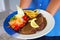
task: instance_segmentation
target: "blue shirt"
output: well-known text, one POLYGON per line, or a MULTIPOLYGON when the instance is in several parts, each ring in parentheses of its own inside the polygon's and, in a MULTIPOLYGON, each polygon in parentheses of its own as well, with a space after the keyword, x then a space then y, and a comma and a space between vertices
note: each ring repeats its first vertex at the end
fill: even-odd
MULTIPOLYGON (((46 36, 60 36, 60 10, 59 8, 54 17, 55 21, 55 25, 52 31, 47 34, 46 36)), ((46 10, 47 7, 50 2, 50 0, 32 0, 32 2, 29 8, 30 9, 41 9, 46 10)))

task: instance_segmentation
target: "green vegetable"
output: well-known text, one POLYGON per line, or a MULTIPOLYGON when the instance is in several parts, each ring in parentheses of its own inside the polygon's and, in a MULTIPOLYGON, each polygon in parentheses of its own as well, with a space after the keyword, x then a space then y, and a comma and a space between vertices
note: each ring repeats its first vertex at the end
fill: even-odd
POLYGON ((16 17, 14 16, 9 20, 11 21, 16 19, 16 17))

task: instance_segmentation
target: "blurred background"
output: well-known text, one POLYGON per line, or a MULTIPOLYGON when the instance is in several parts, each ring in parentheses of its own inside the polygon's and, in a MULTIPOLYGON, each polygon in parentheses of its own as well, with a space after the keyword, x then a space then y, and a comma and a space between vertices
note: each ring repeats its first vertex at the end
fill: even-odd
POLYGON ((17 0, 0 0, 0 5, 1 3, 0 8, 0 12, 3 11, 10 10, 8 9, 12 10, 16 10, 16 5, 19 5, 19 2, 21 1, 17 0))

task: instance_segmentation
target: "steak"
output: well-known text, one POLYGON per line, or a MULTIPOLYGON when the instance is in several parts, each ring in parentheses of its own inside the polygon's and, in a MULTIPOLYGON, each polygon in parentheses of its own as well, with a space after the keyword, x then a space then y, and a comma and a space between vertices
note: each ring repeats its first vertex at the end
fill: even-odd
POLYGON ((47 23, 46 19, 45 19, 41 13, 36 17, 38 19, 35 21, 39 26, 40 27, 36 28, 31 27, 30 23, 28 22, 20 31, 21 34, 33 34, 37 32, 37 31, 41 31, 42 30, 46 27, 47 23))
POLYGON ((41 13, 37 16, 37 18, 36 22, 39 26, 37 29, 36 27, 37 31, 41 31, 42 30, 46 27, 47 23, 46 18, 45 19, 41 13))
POLYGON ((44 22, 42 14, 39 14, 37 17, 36 23, 39 25, 42 24, 43 20, 44 22))
POLYGON ((32 34, 36 33, 37 30, 35 28, 31 27, 30 23, 28 23, 21 29, 20 33, 23 34, 32 34))

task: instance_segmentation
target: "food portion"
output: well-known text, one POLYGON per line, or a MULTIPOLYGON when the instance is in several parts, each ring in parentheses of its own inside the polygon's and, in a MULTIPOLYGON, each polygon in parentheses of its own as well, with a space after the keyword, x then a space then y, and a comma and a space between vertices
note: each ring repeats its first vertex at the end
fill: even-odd
POLYGON ((17 7, 18 14, 15 16, 19 17, 23 17, 25 15, 23 10, 18 6, 17 7))
POLYGON ((27 35, 36 33, 37 31, 41 31, 46 27, 47 23, 46 18, 40 13, 38 13, 38 10, 33 10, 35 11, 29 10, 22 10, 21 8, 17 7, 18 13, 10 19, 9 23, 10 27, 11 28, 18 33, 22 34, 26 34, 24 35, 28 34, 27 35))
POLYGON ((46 18, 40 13, 37 17, 36 23, 40 26, 37 28, 36 27, 37 31, 41 31, 42 30, 46 27, 47 23, 46 18))
POLYGON ((31 27, 36 28, 40 26, 35 22, 37 19, 38 18, 36 18, 29 20, 31 27))
POLYGON ((35 28, 31 27, 30 23, 28 22, 19 32, 19 33, 24 34, 33 34, 37 32, 37 30, 35 28))
POLYGON ((41 31, 45 28, 47 24, 46 19, 41 15, 43 14, 39 14, 36 18, 38 19, 34 22, 38 23, 36 24, 40 26, 38 27, 39 26, 35 27, 32 27, 30 23, 29 22, 21 29, 20 33, 25 34, 33 34, 37 32, 37 31, 41 31))
POLYGON ((12 29, 16 31, 17 31, 23 27, 27 22, 29 19, 24 13, 22 9, 18 7, 17 6, 18 13, 10 19, 9 24, 12 29), (22 13, 22 14, 21 15, 21 13, 22 13))
POLYGON ((24 10, 25 14, 30 18, 34 18, 38 15, 38 11, 36 10, 37 11, 28 10, 24 10))

